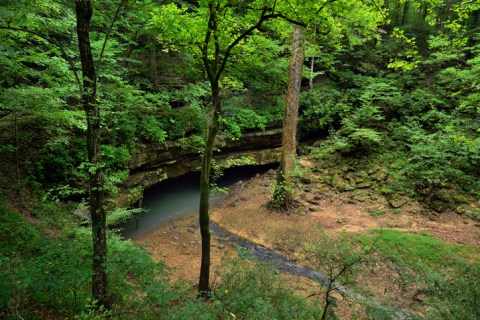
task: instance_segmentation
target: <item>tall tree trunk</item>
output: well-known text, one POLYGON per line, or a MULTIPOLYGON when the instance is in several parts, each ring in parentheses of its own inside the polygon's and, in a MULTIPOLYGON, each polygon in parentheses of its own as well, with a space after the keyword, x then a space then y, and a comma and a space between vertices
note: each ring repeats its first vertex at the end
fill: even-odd
MULTIPOLYGON (((389 9, 390 4, 389 0, 385 0, 384 3, 383 9, 384 8, 389 12, 391 12, 390 7, 389 9)), ((386 29, 387 27, 387 25, 388 19, 383 18, 385 19, 383 19, 383 24, 381 26, 382 29, 386 29)), ((380 28, 380 25, 379 26, 380 28)))
MULTIPOLYGON (((313 90, 314 71, 315 61, 315 56, 316 55, 312 54, 310 63, 310 67, 309 86, 309 90, 313 90)), ((316 37, 318 25, 315 25, 313 37, 314 41, 316 40, 316 37)))
POLYGON ((402 16, 402 25, 405 25, 407 23, 409 7, 409 3, 407 0, 404 4, 402 16))
POLYGON ((304 39, 300 25, 295 27, 293 37, 293 41, 290 66, 286 102, 286 107, 283 124, 282 139, 282 156, 272 203, 274 207, 283 208, 287 208, 293 201, 293 172, 295 167, 296 151, 296 131, 298 119, 298 112, 304 56, 304 47, 303 43, 304 39))
POLYGON ((202 162, 200 186, 200 203, 199 214, 200 228, 202 239, 202 257, 198 291, 205 299, 209 299, 210 249, 209 210, 210 175, 214 144, 219 128, 219 117, 221 113, 221 102, 219 82, 231 53, 234 48, 244 39, 253 32, 261 28, 263 22, 269 19, 275 18, 278 16, 268 14, 268 6, 263 9, 256 24, 253 25, 235 38, 222 53, 218 24, 217 14, 221 7, 221 2, 217 0, 209 0, 208 7, 210 12, 204 41, 201 48, 204 67, 211 87, 212 107, 212 114, 206 131, 204 153, 202 158, 202 162), (209 53, 212 48, 213 50, 212 54, 209 53))
POLYGON ((15 140, 15 157, 16 177, 16 190, 18 196, 20 193, 20 177, 19 158, 19 146, 18 127, 18 117, 16 113, 14 119, 15 140))
POLYGON ((310 65, 310 69, 309 86, 309 90, 313 90, 313 86, 314 72, 315 56, 312 56, 311 58, 310 65))
POLYGON ((87 121, 87 143, 88 159, 92 168, 89 169, 89 203, 92 222, 93 258, 92 291, 92 298, 96 300, 98 304, 109 308, 108 293, 108 284, 106 271, 107 253, 106 228, 106 215, 104 207, 102 184, 103 179, 102 177, 100 149, 100 111, 97 104, 96 97, 96 76, 94 63, 92 55, 89 34, 89 25, 93 12, 92 2, 88 0, 76 0, 77 33, 82 69, 83 86, 82 91, 82 102, 87 121))
POLYGON ((422 4, 422 8, 421 12, 422 16, 422 23, 424 23, 426 18, 428 14, 428 5, 426 2, 422 4))
POLYGON ((400 0, 396 0, 395 11, 394 9, 395 15, 395 22, 394 26, 398 26, 399 25, 400 13, 400 0))
POLYGON ((150 65, 152 83, 153 83, 155 89, 159 88, 158 87, 158 83, 157 66, 157 58, 156 45, 154 42, 153 47, 151 54, 150 65))
POLYGON ((211 164, 212 160, 215 139, 219 129, 219 113, 221 109, 221 101, 218 81, 211 83, 212 95, 213 113, 211 121, 207 130, 205 142, 206 143, 202 161, 200 184, 200 197, 199 220, 202 243, 202 255, 198 290, 204 298, 208 298, 210 289, 209 287, 210 265, 210 244, 211 238, 209 226, 209 205, 211 164))

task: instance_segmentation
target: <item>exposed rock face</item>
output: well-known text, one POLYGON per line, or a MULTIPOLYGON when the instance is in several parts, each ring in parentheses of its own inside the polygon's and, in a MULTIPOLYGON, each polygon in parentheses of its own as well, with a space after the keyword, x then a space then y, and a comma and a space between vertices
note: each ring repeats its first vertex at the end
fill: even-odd
MULTIPOLYGON (((165 146, 161 145, 143 145, 136 153, 128 163, 131 170, 131 177, 126 181, 125 185, 128 189, 138 187, 144 189, 154 185, 162 181, 180 176, 189 172, 200 170, 201 160, 200 154, 194 150, 185 151, 179 146, 172 142, 165 146)), ((222 166, 228 167, 228 163, 235 159, 244 158, 250 159, 248 164, 257 164, 259 165, 277 163, 280 161, 281 151, 281 129, 276 128, 258 132, 245 133, 241 139, 234 141, 225 137, 217 137, 216 146, 220 151, 215 153, 214 157, 217 163, 222 166)))

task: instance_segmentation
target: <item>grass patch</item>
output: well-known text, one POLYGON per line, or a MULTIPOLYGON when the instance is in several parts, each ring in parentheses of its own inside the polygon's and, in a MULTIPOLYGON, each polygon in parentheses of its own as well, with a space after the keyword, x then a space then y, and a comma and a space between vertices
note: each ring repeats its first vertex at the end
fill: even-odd
POLYGON ((387 211, 382 209, 378 209, 380 210, 376 210, 370 211, 368 213, 369 215, 375 218, 383 216, 387 211))
MULTIPOLYGON (((378 249, 382 255, 399 266, 410 266, 421 270, 427 267, 438 269, 442 268, 449 269, 460 267, 478 257, 478 248, 468 245, 460 245, 447 243, 424 233, 412 234, 394 230, 384 229, 380 240, 377 244, 378 249)), ((374 234, 381 231, 375 230, 374 234)))
MULTIPOLYGON (((480 319, 480 287, 477 282, 480 277, 480 269, 479 248, 474 246, 446 243, 427 234, 411 234, 394 230, 373 230, 374 234, 381 232, 383 237, 377 242, 376 249, 382 258, 391 264, 393 269, 397 271, 403 283, 416 288, 416 293, 420 292, 426 296, 422 304, 424 308, 424 315, 419 319, 444 319, 473 320, 480 319)), ((370 236, 360 236, 359 240, 366 243, 370 236)))

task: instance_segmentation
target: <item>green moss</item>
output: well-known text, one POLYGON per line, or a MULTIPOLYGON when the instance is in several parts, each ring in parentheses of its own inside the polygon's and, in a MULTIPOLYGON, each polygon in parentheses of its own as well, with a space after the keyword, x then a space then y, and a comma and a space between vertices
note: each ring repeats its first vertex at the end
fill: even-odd
MULTIPOLYGON (((397 264, 404 266, 412 266, 417 269, 421 269, 424 267, 431 267, 437 269, 446 268, 444 269, 458 268, 474 258, 478 258, 478 248, 473 246, 452 244, 436 239, 430 235, 422 233, 416 234, 411 234, 394 230, 385 229, 381 231, 382 236, 377 246, 382 255, 397 264)), ((380 232, 376 229, 375 233, 380 232)))

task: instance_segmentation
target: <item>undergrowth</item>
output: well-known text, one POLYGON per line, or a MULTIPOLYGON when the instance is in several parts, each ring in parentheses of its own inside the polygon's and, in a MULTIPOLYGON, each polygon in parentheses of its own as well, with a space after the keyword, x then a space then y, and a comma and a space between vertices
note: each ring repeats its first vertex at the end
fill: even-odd
MULTIPOLYGON (((383 260, 392 265, 392 269, 397 271, 405 286, 412 286, 416 288, 416 294, 426 295, 422 300, 422 307, 426 316, 419 315, 418 319, 456 319, 469 320, 477 319, 480 315, 480 289, 476 280, 480 275, 480 251, 474 246, 451 244, 438 240, 427 234, 411 234, 393 230, 384 229, 380 231, 373 231, 374 235, 381 231, 382 235, 376 246, 377 251, 383 260)), ((360 241, 368 241, 371 236, 360 236, 360 241)))
POLYGON ((257 266, 241 258, 226 263, 220 277, 223 281, 211 292, 210 304, 200 299, 187 283, 176 282, 171 285, 168 272, 162 263, 155 262, 149 254, 130 241, 123 240, 113 232, 108 233, 108 264, 107 268, 110 290, 110 297, 113 307, 108 311, 90 299, 92 265, 91 234, 90 228, 77 225, 72 218, 72 206, 59 206, 54 203, 38 203, 34 207, 34 218, 30 219, 4 206, 0 206, 0 270, 0 315, 3 319, 34 319, 57 318, 94 319, 233 319, 316 319, 322 310, 314 303, 305 301, 282 283, 268 266, 257 266))

